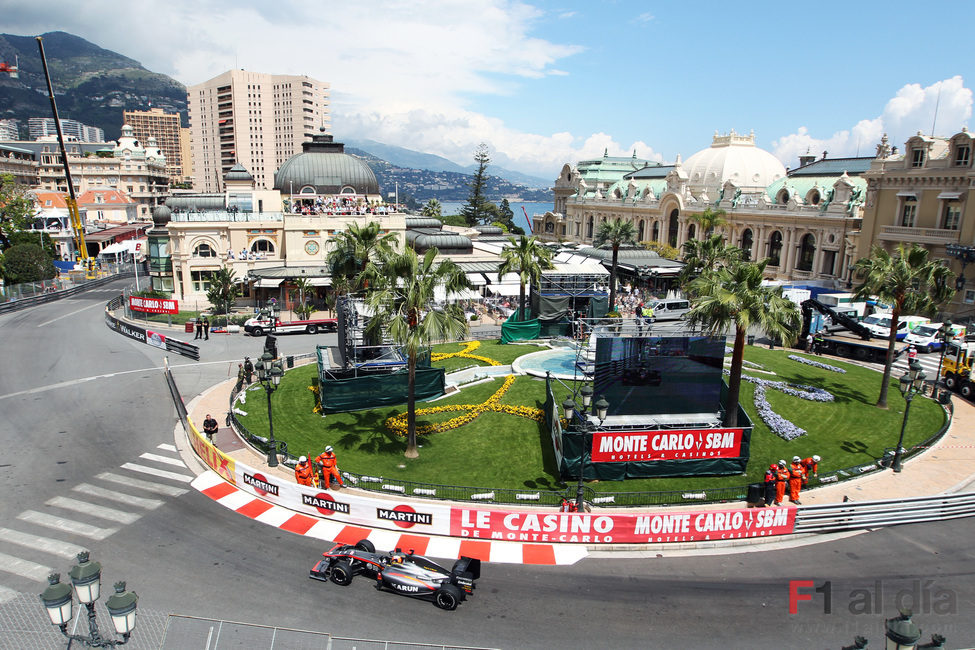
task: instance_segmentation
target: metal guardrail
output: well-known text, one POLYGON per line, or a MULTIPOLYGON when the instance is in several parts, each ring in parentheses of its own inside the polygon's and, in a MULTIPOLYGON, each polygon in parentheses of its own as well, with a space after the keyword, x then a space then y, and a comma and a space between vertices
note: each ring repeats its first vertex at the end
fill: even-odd
POLYGON ((964 517, 975 516, 975 494, 971 493, 956 494, 861 502, 855 502, 797 507, 795 533, 820 533, 869 528, 901 524, 931 522, 964 517))
POLYGON ((118 274, 90 281, 65 289, 57 291, 0 303, 0 314, 11 312, 51 302, 75 295, 122 278, 132 276, 133 272, 123 272, 118 274))

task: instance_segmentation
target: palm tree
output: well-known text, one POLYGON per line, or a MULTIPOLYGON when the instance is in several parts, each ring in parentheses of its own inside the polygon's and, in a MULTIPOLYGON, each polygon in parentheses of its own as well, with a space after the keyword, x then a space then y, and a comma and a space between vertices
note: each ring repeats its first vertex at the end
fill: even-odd
POLYGON ((725 426, 736 427, 746 333, 750 327, 758 327, 768 336, 793 343, 801 324, 801 315, 797 306, 782 295, 782 287, 762 286, 763 275, 768 259, 758 262, 737 262, 705 271, 690 283, 692 308, 687 317, 691 325, 701 325, 707 333, 716 336, 724 335, 728 328, 733 326, 735 334, 726 405, 725 426))
POLYGON ((442 204, 437 198, 430 198, 422 209, 422 215, 426 217, 434 217, 440 219, 442 215, 442 204))
POLYGON ((539 282, 542 270, 554 268, 551 259, 551 251, 542 244, 537 237, 533 236, 528 238, 524 237, 517 239, 513 237, 508 237, 509 246, 504 249, 501 254, 502 261, 499 265, 497 271, 499 279, 508 273, 518 273, 520 283, 519 318, 525 320, 526 285, 531 282, 539 282))
POLYGON ((632 245, 636 243, 636 231, 632 222, 617 218, 600 223, 594 239, 594 246, 598 248, 610 243, 612 250, 612 258, 610 282, 609 311, 615 311, 616 282, 617 276, 618 254, 620 246, 627 245, 632 245))
POLYGON ((715 228, 727 225, 728 222, 726 218, 727 214, 724 210, 720 209, 716 210, 709 206, 702 213, 690 215, 690 219, 696 222, 704 232, 705 236, 710 238, 713 235, 715 228))
POLYGON ((933 315, 939 306, 955 294, 950 282, 954 275, 941 261, 929 260, 929 250, 915 243, 908 247, 904 244, 899 244, 892 255, 880 246, 874 246, 869 257, 858 260, 853 267, 854 275, 864 279, 854 292, 858 300, 864 300, 873 296, 884 302, 892 305, 890 331, 884 373, 879 397, 876 405, 881 408, 887 408, 887 397, 895 351, 897 327, 901 314, 920 314, 933 315))
POLYGON ((397 235, 391 232, 383 234, 379 222, 370 222, 361 226, 357 223, 350 224, 347 230, 341 232, 335 237, 333 247, 325 257, 333 280, 334 290, 338 293, 347 293, 355 288, 357 278, 371 260, 378 260, 393 253, 397 242, 397 235))
POLYGON ((234 271, 231 267, 222 267, 212 274, 210 280, 210 286, 207 292, 207 298, 218 313, 222 312, 226 314, 228 328, 229 326, 229 314, 236 300, 241 294, 241 289, 234 271))
POLYGON ((436 288, 443 287, 448 295, 470 287, 466 274, 451 260, 437 261, 437 248, 430 248, 421 260, 414 250, 408 248, 402 253, 390 255, 380 263, 369 261, 361 276, 371 286, 365 300, 375 315, 366 326, 366 335, 379 339, 384 331, 403 348, 407 356, 408 366, 408 436, 405 457, 418 458, 416 434, 415 379, 418 352, 434 340, 458 338, 467 332, 466 316, 458 305, 434 306, 436 288))
POLYGON ((313 286, 307 278, 299 278, 292 282, 291 296, 294 304, 292 311, 302 318, 306 318, 314 311, 314 307, 306 303, 306 295, 314 291, 313 286))
POLYGON ((740 248, 726 244, 721 234, 715 234, 703 240, 692 239, 685 242, 683 246, 684 252, 684 266, 678 276, 678 284, 685 289, 685 293, 689 294, 689 283, 696 277, 705 270, 734 264, 744 259, 744 253, 740 248))

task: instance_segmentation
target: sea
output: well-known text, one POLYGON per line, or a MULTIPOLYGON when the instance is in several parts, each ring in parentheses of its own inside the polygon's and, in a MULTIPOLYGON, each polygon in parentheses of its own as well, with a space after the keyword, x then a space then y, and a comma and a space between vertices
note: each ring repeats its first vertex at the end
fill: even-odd
MULTIPOLYGON (((526 233, 531 233, 531 228, 529 223, 525 216, 526 211, 529 219, 536 214, 544 214, 545 212, 553 210, 554 204, 546 202, 509 202, 511 208, 514 213, 514 220, 515 224, 523 228, 526 233)), ((455 202, 443 201, 441 213, 445 215, 450 215, 459 214, 466 202, 455 202)), ((500 204, 500 200, 493 203, 500 204)))

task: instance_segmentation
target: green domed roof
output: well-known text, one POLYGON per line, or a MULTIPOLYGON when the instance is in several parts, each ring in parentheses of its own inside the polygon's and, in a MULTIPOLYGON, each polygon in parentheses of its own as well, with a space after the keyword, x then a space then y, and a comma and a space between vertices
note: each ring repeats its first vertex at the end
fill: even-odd
POLYGON ((344 152, 344 144, 334 143, 331 135, 322 133, 313 137, 313 141, 302 143, 303 153, 295 155, 283 163, 275 175, 274 189, 286 194, 299 194, 302 188, 314 187, 316 194, 339 194, 351 187, 359 195, 380 195, 378 183, 372 170, 362 161, 344 152))
POLYGON ((454 232, 423 228, 421 229, 411 229, 406 232, 407 243, 413 247, 417 253, 423 253, 430 249, 436 247, 441 253, 470 253, 474 248, 469 238, 454 232))
POLYGON ((237 162, 227 173, 224 177, 224 181, 253 181, 254 179, 244 166, 237 162))

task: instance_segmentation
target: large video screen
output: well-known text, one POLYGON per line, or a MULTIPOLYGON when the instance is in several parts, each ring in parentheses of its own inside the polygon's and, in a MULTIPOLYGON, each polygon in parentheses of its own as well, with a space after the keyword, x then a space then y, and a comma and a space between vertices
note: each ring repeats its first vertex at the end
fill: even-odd
POLYGON ((715 413, 721 410, 720 397, 722 382, 722 368, 726 343, 724 337, 686 336, 655 336, 638 338, 631 337, 601 338, 597 340, 594 374, 594 396, 603 396, 610 404, 608 416, 660 414, 715 413))

